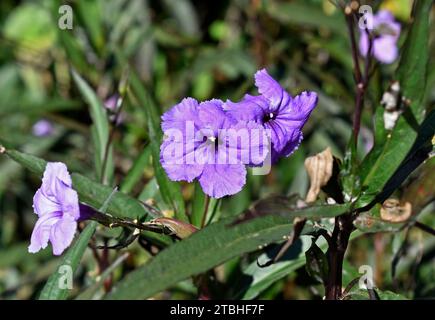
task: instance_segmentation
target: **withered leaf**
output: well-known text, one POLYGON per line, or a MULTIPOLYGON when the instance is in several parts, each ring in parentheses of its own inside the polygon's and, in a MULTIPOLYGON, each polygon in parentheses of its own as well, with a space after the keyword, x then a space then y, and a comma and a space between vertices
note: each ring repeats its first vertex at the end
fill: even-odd
POLYGON ((306 199, 307 204, 316 200, 321 188, 327 184, 332 175, 333 171, 333 157, 329 147, 320 153, 319 153, 314 156, 308 157, 305 161, 305 167, 307 171, 310 178, 310 188, 307 194, 306 199))
POLYGON ((387 199, 382 205, 380 209, 380 213, 382 220, 392 222, 402 222, 407 220, 410 218, 412 211, 412 206, 410 202, 406 202, 401 205, 398 199, 387 199))

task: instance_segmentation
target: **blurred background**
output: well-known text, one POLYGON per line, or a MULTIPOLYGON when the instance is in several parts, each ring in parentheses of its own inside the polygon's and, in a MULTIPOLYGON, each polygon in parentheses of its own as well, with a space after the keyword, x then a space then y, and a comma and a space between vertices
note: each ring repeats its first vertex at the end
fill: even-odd
MULTIPOLYGON (((313 90, 319 94, 319 104, 304 128, 305 139, 294 156, 280 161, 267 176, 249 176, 247 186, 237 195, 223 200, 219 208, 221 217, 239 214, 254 201, 268 195, 297 193, 304 197, 308 187, 308 178, 304 166, 305 158, 330 147, 335 156, 342 158, 351 133, 354 104, 354 85, 349 41, 343 16, 331 2, 326 0, 297 0, 293 1, 261 0, 206 1, 200 0, 137 0, 23 1, 1 0, 0 8, 0 140, 15 148, 51 161, 64 161, 71 170, 95 179, 90 127, 92 123, 89 110, 72 79, 70 68, 74 68, 92 87, 104 103, 109 116, 114 113, 118 83, 128 64, 138 77, 143 88, 161 113, 188 95, 200 100, 215 98, 238 100, 247 92, 256 94, 253 77, 256 70, 266 67, 290 93, 297 94, 304 90, 313 90), (72 29, 63 30, 57 25, 62 14, 58 10, 64 4, 70 5, 73 13, 72 29)), ((0 299, 33 299, 59 263, 48 248, 37 254, 28 254, 27 248, 36 216, 32 211, 32 198, 40 183, 39 178, 1 156, 0 161, 0 299)), ((383 288, 399 292, 409 298, 435 297, 435 240, 421 231, 409 229, 393 234, 364 235, 351 243, 344 272, 344 284, 354 278, 360 264, 375 265, 375 282, 383 288), (391 277, 394 263, 395 277, 391 277)), ((114 138, 114 156, 115 174, 113 185, 121 185, 121 190, 145 201, 151 199, 161 203, 149 154, 142 154, 149 140, 145 105, 127 99, 114 138), (139 155, 142 163, 139 177, 122 183, 139 155)), ((263 299, 321 299, 321 286, 308 276, 301 264, 252 296, 263 299)), ((373 144, 372 115, 392 77, 396 64, 378 66, 371 82, 364 110, 359 155, 361 160, 373 144)), ((232 285, 232 279, 255 263, 255 256, 248 255, 231 261, 218 268, 218 275, 228 299, 238 297, 243 284, 232 285)), ((379 8, 390 9, 402 26, 401 46, 406 29, 413 0, 392 0, 388 1, 366 1, 376 12, 379 8)), ((398 193, 412 198, 420 184, 434 184, 434 161, 429 166, 422 166, 398 193)), ((79 269, 75 291, 85 287, 95 278, 97 266, 89 249, 79 269)), ((115 272, 115 276, 145 262, 150 256, 136 243, 129 247, 129 256, 115 272)), ((155 298, 195 298, 195 288, 190 279, 155 298)), ((431 110, 435 103, 434 32, 430 41, 432 58, 425 102, 431 110)), ((423 209, 420 220, 431 226, 435 224, 433 204, 423 209)), ((181 188, 189 211, 195 185, 184 183, 181 188)), ((122 251, 109 253, 112 261, 122 255, 122 251)))

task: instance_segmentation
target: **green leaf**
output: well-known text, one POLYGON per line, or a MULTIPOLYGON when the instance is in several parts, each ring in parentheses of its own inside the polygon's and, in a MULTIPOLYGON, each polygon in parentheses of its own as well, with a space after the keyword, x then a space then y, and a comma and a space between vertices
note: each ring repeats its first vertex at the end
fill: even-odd
POLYGON ((102 18, 101 14, 103 10, 102 9, 103 2, 96 0, 84 0, 76 3, 79 15, 84 25, 84 29, 89 35, 92 44, 98 53, 101 53, 105 43, 104 35, 103 31, 102 18))
POLYGON ((255 261, 248 266, 246 268, 243 272, 243 278, 248 280, 235 284, 235 298, 247 300, 255 299, 258 295, 269 287, 274 283, 300 268, 306 263, 304 252, 310 247, 311 241, 311 236, 301 236, 299 240, 294 243, 280 261, 266 267, 259 267, 258 263, 263 264, 270 260, 270 257, 274 255, 266 252, 259 256, 257 261, 255 261))
POLYGON ((136 184, 143 176, 144 170, 150 160, 151 150, 149 146, 145 146, 138 158, 134 161, 133 165, 127 174, 122 183, 120 187, 120 191, 126 193, 130 193, 133 189, 136 184))
POLYGON ((348 212, 351 204, 318 205, 307 206, 302 208, 298 208, 298 195, 292 195, 288 197, 280 196, 273 196, 258 201, 250 208, 244 211, 242 215, 236 220, 235 224, 239 224, 256 218, 271 215, 276 215, 309 218, 328 218, 337 216, 348 212))
MULTIPOLYGON (((399 168, 395 171, 392 177, 388 180, 383 189, 382 192, 377 195, 376 200, 377 202, 381 203, 387 199, 405 180, 412 172, 430 157, 430 154, 433 150, 432 140, 435 134, 435 110, 433 110, 421 125, 419 129, 417 138, 411 150, 408 154, 406 158, 401 164, 399 168)), ((414 202, 414 198, 412 202, 414 202)))
POLYGON ((195 8, 191 2, 186 0, 173 1, 169 0, 164 0, 163 2, 167 9, 176 20, 181 31, 187 35, 193 37, 198 37, 200 34, 200 28, 197 14, 195 8))
POLYGON ((23 264, 30 264, 36 261, 43 261, 49 258, 53 255, 47 250, 43 250, 35 254, 29 255, 28 250, 29 243, 25 243, 21 243, 15 244, 6 248, 2 248, 0 251, 0 269, 4 269, 8 268, 17 267, 23 264))
POLYGON ((377 205, 368 212, 361 213, 355 220, 353 223, 356 228, 361 231, 365 233, 393 232, 397 232, 401 230, 407 222, 391 222, 380 219, 379 209, 379 205, 377 205))
POLYGON ((93 221, 87 225, 77 240, 64 256, 56 272, 51 275, 39 296, 39 300, 63 300, 68 297, 69 289, 64 287, 63 279, 65 276, 65 271, 64 266, 70 267, 72 272, 75 272, 84 253, 89 241, 96 229, 98 223, 93 221))
MULTIPOLYGON (((93 181, 85 176, 75 173, 71 174, 74 189, 78 192, 79 200, 91 206, 96 209, 100 208, 113 191, 112 188, 93 181)), ((120 192, 116 192, 113 197, 108 206, 107 212, 115 217, 135 219, 138 218, 142 218, 147 214, 142 204, 137 200, 120 192)), ((42 176, 46 166, 46 161, 31 155, 8 149, 5 152, 9 157, 37 175, 42 176)))
POLYGON ((120 266, 129 256, 130 254, 126 252, 119 257, 108 267, 104 271, 100 276, 99 275, 93 284, 92 284, 78 295, 75 299, 76 300, 87 300, 94 299, 97 294, 98 290, 102 287, 106 279, 112 274, 114 270, 120 266))
POLYGON ((346 35, 346 26, 342 15, 337 12, 335 15, 326 15, 323 11, 320 6, 309 5, 305 3, 298 2, 286 3, 278 3, 271 3, 265 8, 268 14, 282 23, 296 25, 319 28, 326 28, 331 30, 338 34, 346 35))
MULTIPOLYGON (((306 264, 305 253, 309 249, 311 242, 311 236, 305 235, 301 235, 300 241, 296 241, 294 245, 289 248, 289 252, 285 255, 281 261, 266 267, 259 267, 256 261, 250 264, 242 273, 250 280, 240 286, 240 284, 236 285, 236 298, 252 300, 274 283, 279 280, 287 276, 306 264)), ((262 264, 270 260, 270 256, 267 252, 258 257, 258 262, 262 264)), ((327 248, 327 243, 323 238, 319 238, 317 242, 323 251, 327 248)), ((351 234, 351 240, 361 235, 361 232, 357 231, 351 234)))
POLYGON ((110 146, 107 160, 106 171, 104 174, 102 172, 103 163, 105 156, 105 151, 109 136, 109 125, 107 115, 102 103, 99 98, 85 80, 74 70, 72 70, 72 75, 75 82, 83 97, 90 107, 90 114, 93 121, 92 132, 93 141, 95 152, 95 162, 97 174, 97 179, 100 180, 103 175, 107 179, 103 183, 110 181, 113 176, 113 168, 112 149, 110 146))
MULTIPOLYGON (((313 216, 308 207, 300 210, 281 212, 276 215, 269 215, 234 225, 234 219, 224 219, 196 232, 188 238, 173 245, 163 251, 147 264, 126 276, 106 298, 111 299, 139 299, 146 298, 176 283, 189 277, 206 271, 232 258, 248 252, 254 251, 263 246, 283 239, 283 236, 288 235, 292 227, 292 223, 295 216, 313 216)), ((336 206, 324 206, 322 216, 332 216, 341 214, 347 210, 347 206, 342 206, 340 211, 336 206)), ((312 208, 316 213, 320 216, 319 209, 312 208)))
POLYGON ((317 245, 314 240, 309 249, 305 252, 306 262, 306 267, 307 273, 321 283, 326 283, 328 274, 328 268, 329 270, 327 258, 325 254, 317 245))
POLYGON ((228 224, 232 221, 227 219, 211 225, 195 233, 191 236, 167 248, 148 263, 126 276, 113 290, 106 298, 111 299, 144 299, 167 288, 189 277, 206 271, 238 255, 257 250, 259 246, 280 240, 291 230, 291 221, 287 218, 270 216, 264 218, 260 218, 253 221, 232 227, 228 224))
POLYGON ((23 113, 30 114, 43 114, 43 113, 56 111, 59 112, 67 110, 76 109, 79 105, 78 101, 71 100, 67 100, 63 98, 58 98, 54 97, 47 101, 38 102, 30 101, 26 101, 26 99, 16 99, 19 101, 11 101, 11 103, 6 104, 2 105, 0 112, 0 116, 23 113))
MULTIPOLYGON (((409 299, 404 296, 390 291, 382 291, 376 288, 374 290, 376 294, 378 300, 407 300, 409 299)), ((370 300, 370 297, 367 290, 365 289, 361 289, 357 288, 355 289, 350 291, 344 298, 346 300, 370 300)))
POLYGON ((48 49, 53 46, 56 40, 56 27, 51 20, 50 13, 41 5, 34 3, 27 3, 16 7, 7 18, 3 26, 3 33, 7 39, 15 41, 20 45, 33 50, 39 50, 43 51, 48 49))
POLYGON ((191 222, 194 226, 199 227, 201 226, 202 217, 204 213, 206 200, 206 197, 199 183, 195 181, 194 190, 194 194, 192 203, 191 222))
POLYGON ((366 175, 361 177, 363 193, 358 202, 357 206, 361 207, 369 204, 380 191, 398 168, 410 150, 416 139, 419 124, 422 122, 425 110, 423 101, 426 83, 426 73, 429 54, 428 46, 429 24, 429 16, 432 0, 419 0, 415 2, 415 14, 413 18, 413 22, 405 43, 399 67, 396 76, 399 82, 403 96, 411 102, 409 107, 405 107, 405 111, 399 118, 391 134, 387 136, 385 142, 380 150, 376 149, 375 157, 369 155, 361 166, 359 172, 366 175))

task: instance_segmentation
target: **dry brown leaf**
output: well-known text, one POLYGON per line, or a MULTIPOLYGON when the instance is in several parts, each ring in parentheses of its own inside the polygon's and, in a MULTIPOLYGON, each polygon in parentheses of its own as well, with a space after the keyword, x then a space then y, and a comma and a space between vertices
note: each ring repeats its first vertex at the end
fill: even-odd
POLYGON ((385 221, 394 222, 403 222, 409 219, 411 215, 412 211, 412 206, 410 202, 405 202, 402 206, 399 201, 400 200, 394 199, 387 199, 381 207, 380 211, 381 219, 385 221))
POLYGON ((305 161, 305 167, 307 171, 310 178, 310 188, 306 197, 306 203, 313 202, 316 200, 321 188, 327 184, 332 175, 333 171, 333 157, 329 147, 320 153, 319 153, 314 156, 308 157, 305 161))

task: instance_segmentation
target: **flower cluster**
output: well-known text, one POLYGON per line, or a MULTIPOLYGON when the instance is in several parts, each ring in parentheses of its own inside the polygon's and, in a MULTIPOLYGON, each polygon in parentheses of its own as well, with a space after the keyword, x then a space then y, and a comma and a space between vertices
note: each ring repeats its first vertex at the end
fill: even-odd
POLYGON ((77 228, 77 222, 80 218, 80 209, 77 192, 72 187, 72 182, 66 166, 62 163, 48 163, 44 173, 41 186, 37 191, 33 199, 33 208, 38 218, 31 236, 31 242, 28 248, 30 253, 35 253, 46 247, 49 241, 51 242, 54 255, 60 255, 71 243, 77 228))
POLYGON ((184 180, 190 182, 197 178, 204 192, 211 197, 218 198, 240 192, 246 181, 246 166, 262 166, 268 158, 275 162, 281 157, 288 157, 298 147, 303 137, 301 130, 317 103, 317 95, 313 92, 304 92, 293 98, 264 69, 255 73, 255 84, 261 94, 256 96, 247 95, 239 102, 223 101, 215 99, 200 103, 192 98, 185 98, 162 116, 162 127, 165 137, 161 147, 160 161, 170 179, 174 181, 184 180))

